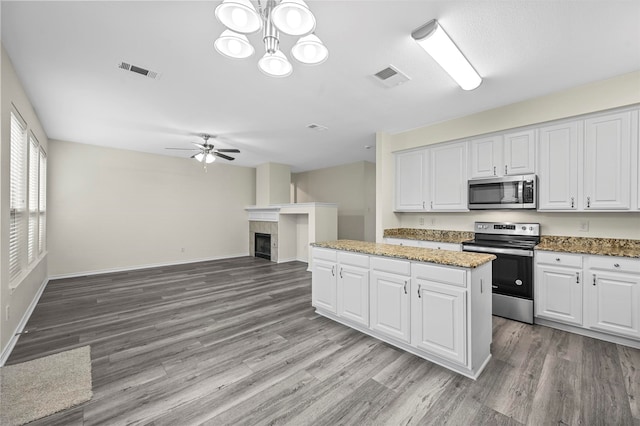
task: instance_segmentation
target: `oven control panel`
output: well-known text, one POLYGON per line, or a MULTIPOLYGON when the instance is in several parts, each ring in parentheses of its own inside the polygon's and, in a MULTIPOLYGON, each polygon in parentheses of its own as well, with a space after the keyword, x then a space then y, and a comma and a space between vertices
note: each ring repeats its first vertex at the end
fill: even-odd
POLYGON ((475 233, 488 234, 518 235, 533 236, 540 236, 540 225, 537 223, 520 223, 476 222, 474 227, 475 233))

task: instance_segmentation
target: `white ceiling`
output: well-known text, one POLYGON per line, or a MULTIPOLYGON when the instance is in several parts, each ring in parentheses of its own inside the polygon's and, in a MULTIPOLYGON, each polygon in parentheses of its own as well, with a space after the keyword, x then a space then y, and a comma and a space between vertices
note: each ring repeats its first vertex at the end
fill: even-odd
MULTIPOLYGON (((213 14, 217 1, 38 2, 26 1, 2 1, 2 40, 49 138, 185 157, 190 153, 168 150, 164 147, 186 147, 202 133, 219 135, 216 147, 242 149, 234 164, 252 166, 267 162, 290 164, 295 172, 364 160, 375 161, 375 149, 364 149, 365 145, 375 145, 375 131, 398 132, 500 106, 640 69, 640 0, 564 1, 481 0, 471 1, 378 1, 308 1, 317 19, 316 33, 331 50, 328 61, 316 67, 302 66, 293 60, 294 72, 289 78, 275 79, 262 75, 256 64, 263 51, 259 34, 250 37, 257 54, 246 60, 229 60, 213 50, 213 42, 224 29, 213 14), (463 92, 409 36, 412 30, 436 17, 484 79, 478 90, 463 92), (391 63, 412 78, 410 82, 387 89, 370 76, 391 63), (156 81, 117 68, 121 60, 162 73, 156 81), (310 122, 325 125, 330 129, 319 133, 305 128, 310 122)), ((285 35, 280 45, 287 55, 295 39, 285 35)))

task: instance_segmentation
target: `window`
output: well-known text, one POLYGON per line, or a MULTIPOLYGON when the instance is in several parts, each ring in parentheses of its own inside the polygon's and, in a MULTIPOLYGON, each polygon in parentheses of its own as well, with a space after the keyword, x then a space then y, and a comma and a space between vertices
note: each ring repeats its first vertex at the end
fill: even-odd
POLYGON ((46 184, 47 162, 47 158, 44 150, 40 149, 39 153, 39 222, 38 253, 42 254, 46 249, 46 184))
POLYGON ((28 215, 27 262, 29 264, 34 261, 38 252, 38 238, 39 230, 38 226, 39 212, 39 184, 38 180, 39 176, 39 143, 31 133, 29 136, 29 151, 28 174, 28 215))
POLYGON ((9 247, 9 274, 10 282, 16 284, 27 267, 39 259, 46 249, 46 167, 47 159, 46 154, 33 133, 29 131, 27 136, 27 126, 15 108, 11 113, 10 158, 10 224, 9 247))
POLYGON ((26 211, 26 156, 27 152, 26 137, 26 125, 17 112, 11 111, 10 146, 10 221, 9 244, 9 276, 10 280, 16 278, 21 272, 25 265, 25 253, 23 240, 25 215, 26 211))

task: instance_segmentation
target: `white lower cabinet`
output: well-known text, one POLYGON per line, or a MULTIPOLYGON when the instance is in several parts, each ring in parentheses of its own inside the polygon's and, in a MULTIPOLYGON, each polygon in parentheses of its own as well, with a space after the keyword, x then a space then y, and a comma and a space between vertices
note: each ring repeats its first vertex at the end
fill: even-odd
POLYGON ((410 277, 410 262, 390 259, 373 257, 370 262, 372 270, 370 275, 371 303, 370 311, 371 315, 371 329, 392 338, 406 343, 410 342, 410 293, 411 288, 410 277))
POLYGON ((586 284, 586 314, 587 326, 591 329, 618 334, 638 339, 640 338, 640 259, 614 258, 607 259, 600 256, 590 256, 588 260, 589 280, 586 284))
POLYGON ((640 259, 606 256, 585 255, 537 251, 536 256, 536 267, 535 308, 536 318, 570 325, 579 328, 571 329, 579 333, 581 329, 596 332, 593 336, 608 339, 607 335, 613 335, 640 341, 640 259))
POLYGON ((339 264, 338 268, 337 295, 337 314, 341 317, 365 326, 369 326, 369 281, 368 256, 345 253, 339 253, 338 258, 339 264), (349 260, 354 263, 358 263, 358 266, 350 264, 349 260))
POLYGON ((318 313, 471 378, 476 378, 484 368, 490 357, 490 347, 492 335, 491 306, 491 263, 475 268, 464 268, 347 252, 337 251, 332 264, 328 249, 313 247, 313 274, 312 285, 313 305, 318 313))
POLYGON ((412 307, 412 324, 414 324, 412 336, 412 344, 421 349, 435 353, 442 357, 462 364, 466 363, 466 290, 423 280, 415 279, 417 297, 413 298, 412 307))

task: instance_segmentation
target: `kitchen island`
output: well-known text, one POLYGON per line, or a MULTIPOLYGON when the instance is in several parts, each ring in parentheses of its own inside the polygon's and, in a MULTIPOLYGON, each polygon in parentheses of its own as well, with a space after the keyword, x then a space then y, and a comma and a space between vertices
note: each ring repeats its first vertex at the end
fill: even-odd
POLYGON ((312 243, 312 304, 319 314, 473 379, 477 378, 489 361, 492 335, 491 302, 491 261, 496 257, 488 254, 449 251, 347 240, 312 243))

